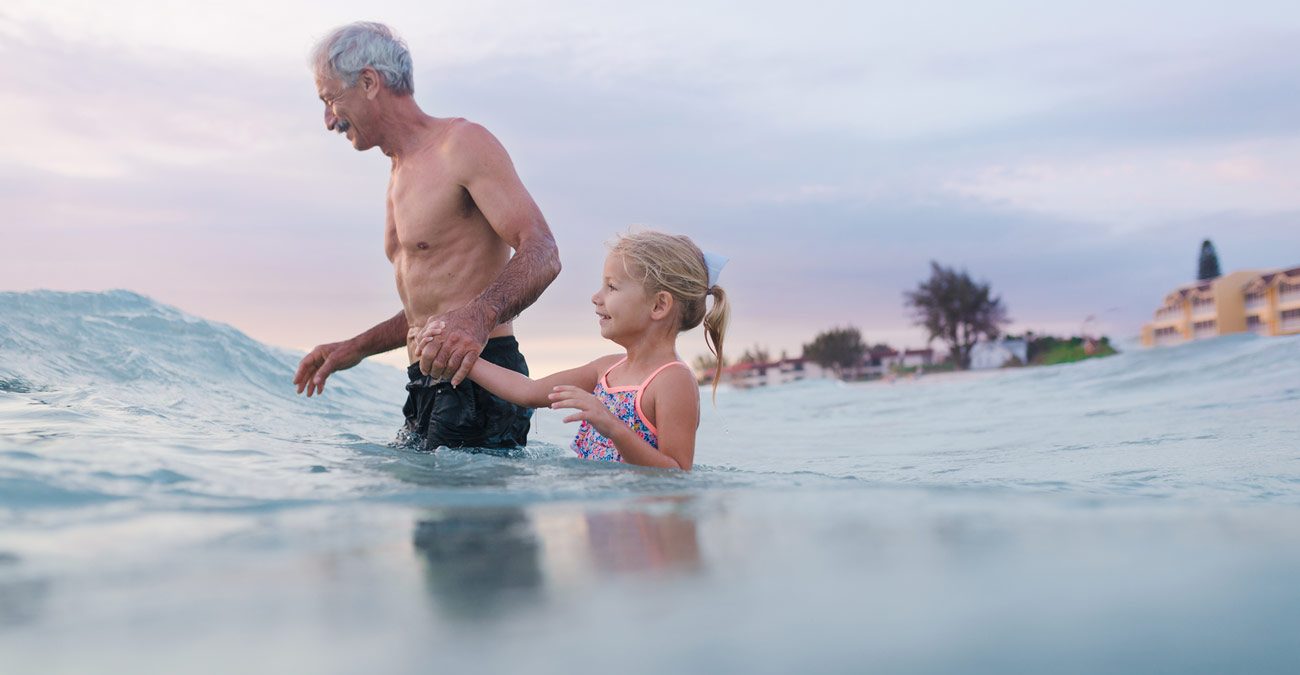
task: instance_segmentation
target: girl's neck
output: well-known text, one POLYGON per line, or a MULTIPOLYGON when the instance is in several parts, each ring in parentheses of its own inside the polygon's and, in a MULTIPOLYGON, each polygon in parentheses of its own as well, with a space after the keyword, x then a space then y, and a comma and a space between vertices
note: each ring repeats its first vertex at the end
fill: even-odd
POLYGON ((664 363, 677 360, 675 345, 675 336, 670 337, 659 335, 653 336, 646 334, 636 341, 625 345, 628 366, 634 369, 639 369, 645 367, 655 367, 664 363))

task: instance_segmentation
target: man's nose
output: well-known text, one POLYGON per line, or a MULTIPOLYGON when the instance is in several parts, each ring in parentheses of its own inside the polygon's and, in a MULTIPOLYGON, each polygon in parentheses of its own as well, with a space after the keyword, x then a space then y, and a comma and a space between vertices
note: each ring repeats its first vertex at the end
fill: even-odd
POLYGON ((333 131, 338 121, 338 117, 334 115, 330 106, 326 106, 324 113, 324 122, 327 130, 333 131))

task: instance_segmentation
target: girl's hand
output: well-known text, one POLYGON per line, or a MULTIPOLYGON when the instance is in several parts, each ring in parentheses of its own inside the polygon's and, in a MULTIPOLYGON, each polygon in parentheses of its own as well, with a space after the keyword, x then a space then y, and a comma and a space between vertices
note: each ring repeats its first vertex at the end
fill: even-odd
POLYGON ((431 318, 420 331, 416 339, 416 358, 419 359, 427 346, 441 336, 446 325, 445 321, 437 321, 431 318))
POLYGON ((550 409, 572 408, 578 411, 564 418, 563 422, 588 421, 600 434, 610 437, 622 423, 598 398, 591 393, 570 385, 558 385, 548 396, 551 402, 550 409))

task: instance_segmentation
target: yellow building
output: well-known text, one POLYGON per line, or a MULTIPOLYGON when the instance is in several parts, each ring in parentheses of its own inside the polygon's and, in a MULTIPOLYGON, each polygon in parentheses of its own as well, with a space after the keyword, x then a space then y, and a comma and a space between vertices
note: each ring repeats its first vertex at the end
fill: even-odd
POLYGON ((1146 346, 1162 346, 1249 330, 1268 335, 1300 333, 1300 267, 1284 271, 1245 270, 1179 287, 1167 295, 1152 322, 1142 327, 1142 343, 1146 346))
POLYGON ((1263 274, 1249 282, 1244 289, 1246 329, 1261 335, 1288 335, 1300 333, 1300 266, 1290 269, 1263 274))

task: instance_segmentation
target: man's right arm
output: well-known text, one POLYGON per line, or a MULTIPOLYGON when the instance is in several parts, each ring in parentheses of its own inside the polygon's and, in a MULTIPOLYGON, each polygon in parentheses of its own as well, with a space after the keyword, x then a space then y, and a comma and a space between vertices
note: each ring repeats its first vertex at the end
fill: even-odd
POLYGON ((490 332, 495 326, 513 319, 536 300, 560 272, 561 264, 555 240, 540 210, 522 183, 505 149, 495 137, 479 125, 466 122, 450 133, 445 152, 451 169, 498 237, 513 249, 514 253, 496 278, 469 304, 430 319, 447 323, 443 336, 419 355, 422 372, 450 378, 454 387, 469 374, 490 332))
POLYGON ((389 351, 406 345, 409 328, 405 312, 398 312, 395 316, 348 340, 318 345, 301 360, 293 381, 297 387, 297 393, 302 394, 305 390, 308 397, 322 392, 327 378, 334 372, 351 368, 367 357, 389 351))

